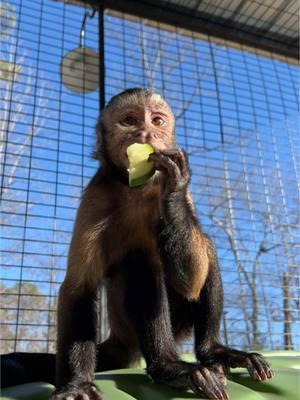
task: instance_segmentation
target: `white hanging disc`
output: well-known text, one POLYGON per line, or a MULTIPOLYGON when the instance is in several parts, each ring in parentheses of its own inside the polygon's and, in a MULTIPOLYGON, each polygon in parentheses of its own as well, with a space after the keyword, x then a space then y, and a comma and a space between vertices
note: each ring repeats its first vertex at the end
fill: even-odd
POLYGON ((94 91, 99 87, 99 56, 94 50, 84 47, 79 47, 68 52, 63 59, 60 68, 61 77, 63 83, 67 88, 76 93, 86 93, 94 91))

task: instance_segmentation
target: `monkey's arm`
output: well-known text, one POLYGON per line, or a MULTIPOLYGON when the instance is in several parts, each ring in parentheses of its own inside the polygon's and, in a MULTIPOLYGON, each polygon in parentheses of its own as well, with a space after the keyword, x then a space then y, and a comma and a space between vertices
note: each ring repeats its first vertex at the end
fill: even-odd
POLYGON ((97 291, 93 288, 83 287, 77 287, 68 277, 62 285, 60 290, 58 306, 58 316, 57 327, 58 327, 57 342, 56 386, 58 392, 64 391, 66 386, 70 386, 79 387, 92 381, 93 377, 96 360, 97 325, 96 310, 97 291))
POLYGON ((192 300, 198 299, 202 287, 205 281, 208 270, 208 259, 205 240, 202 235, 198 224, 191 210, 184 193, 171 193, 164 202, 164 208, 165 212, 160 225, 159 244, 161 253, 167 272, 167 277, 174 288, 187 299, 192 300))
POLYGON ((97 311, 97 292, 103 270, 103 265, 101 257, 101 241, 97 229, 97 211, 91 202, 84 198, 79 209, 68 259, 68 268, 66 276, 59 293, 57 321, 57 346, 56 369, 56 390, 50 399, 55 400, 70 399, 74 400, 85 395, 94 400, 100 400, 101 396, 92 382, 96 361, 97 330, 98 326, 97 311))
POLYGON ((199 224, 194 213, 192 201, 187 191, 187 187, 190 179, 190 175, 186 157, 182 150, 177 149, 156 153, 150 158, 154 159, 156 168, 162 170, 166 176, 162 204, 162 216, 159 228, 159 245, 162 258, 166 267, 167 278, 175 289, 186 298, 190 300, 194 300, 198 299, 202 287, 207 277, 209 261, 208 257, 206 240, 204 236, 201 232, 199 224))

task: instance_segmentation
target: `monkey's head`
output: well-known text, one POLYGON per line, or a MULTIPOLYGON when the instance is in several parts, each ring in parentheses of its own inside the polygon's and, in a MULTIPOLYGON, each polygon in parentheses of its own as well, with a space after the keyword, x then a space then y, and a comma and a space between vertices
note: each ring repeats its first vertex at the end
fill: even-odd
POLYGON ((148 89, 135 88, 126 90, 111 99, 102 112, 97 125, 97 146, 95 154, 95 158, 100 160, 103 165, 116 167, 119 171, 124 172, 128 167, 128 161, 126 153, 127 147, 134 143, 150 143, 155 149, 160 150, 175 146, 175 137, 174 133, 175 125, 175 119, 170 107, 164 99, 158 94, 148 89))

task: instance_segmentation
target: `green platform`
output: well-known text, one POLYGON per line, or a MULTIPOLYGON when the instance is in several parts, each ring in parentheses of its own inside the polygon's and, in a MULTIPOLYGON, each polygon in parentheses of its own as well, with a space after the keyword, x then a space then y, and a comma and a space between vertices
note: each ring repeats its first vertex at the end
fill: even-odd
MULTIPOLYGON (((233 370, 229 378, 228 391, 229 389, 230 400, 300 400, 300 354, 295 352, 274 352, 265 354, 276 375, 272 380, 264 382, 256 382, 251 379, 246 371, 242 369, 233 370)), ((194 399, 201 398, 190 392, 169 388, 163 385, 153 383, 146 375, 142 368, 136 369, 127 369, 96 373, 95 379, 95 383, 99 385, 104 395, 104 400, 173 400, 194 399)), ((37 382, 31 384, 21 385, 8 388, 3 390, 1 394, 1 400, 48 400, 50 394, 54 386, 41 382, 37 382)), ((192 356, 184 356, 183 358, 187 360, 192 360, 192 356)))

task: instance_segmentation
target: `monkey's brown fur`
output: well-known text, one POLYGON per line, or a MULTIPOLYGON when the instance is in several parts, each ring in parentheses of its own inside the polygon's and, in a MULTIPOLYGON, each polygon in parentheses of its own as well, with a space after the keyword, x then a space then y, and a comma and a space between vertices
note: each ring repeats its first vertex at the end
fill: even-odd
MULTIPOLYGON (((156 229, 161 214, 160 209, 160 188, 159 183, 155 183, 151 186, 146 186, 133 190, 127 186, 117 184, 113 187, 101 182, 101 173, 88 186, 84 192, 75 225, 73 238, 70 248, 67 277, 65 281, 68 281, 77 288, 84 284, 94 287, 102 283, 110 272, 110 267, 123 258, 128 249, 144 248, 150 256, 158 257, 158 245, 156 239, 156 229), (123 245, 116 247, 116 242, 123 245)), ((180 294, 190 300, 197 299, 207 276, 208 269, 207 240, 198 229, 194 227, 192 235, 192 258, 191 262, 193 273, 190 280, 190 289, 180 294)), ((192 205, 190 193, 187 201, 192 205)))
POLYGON ((224 347, 220 344, 219 330, 223 304, 223 294, 216 254, 211 240, 203 233, 197 220, 193 203, 188 187, 190 176, 187 158, 181 149, 175 148, 174 117, 169 106, 160 96, 144 89, 132 89, 114 97, 103 111, 97 127, 97 147, 94 156, 101 161, 101 167, 84 191, 76 220, 68 261, 67 274, 60 291, 58 307, 57 389, 52 396, 53 400, 101 399, 100 393, 92 383, 95 367, 99 370, 128 367, 142 354, 145 358, 149 375, 156 381, 179 387, 188 387, 213 399, 227 399, 225 370, 232 366, 246 366, 253 377, 264 379, 272 377, 271 371, 260 355, 246 353, 224 347), (133 189, 128 187, 126 148, 134 142, 151 143, 156 151, 150 156, 157 170, 153 178, 142 187, 133 189), (101 284, 107 287, 108 311, 111 332, 108 340, 99 345, 97 341, 98 318, 97 301, 97 289, 101 284), (191 364, 180 361, 176 349, 176 342, 192 332, 194 327, 195 351, 198 363, 191 364))

